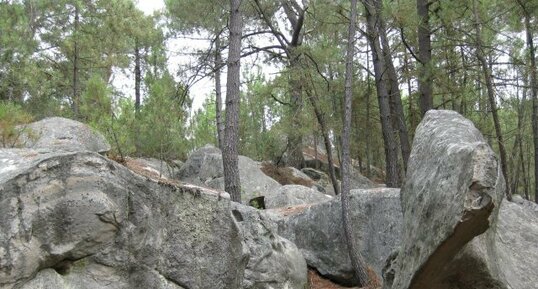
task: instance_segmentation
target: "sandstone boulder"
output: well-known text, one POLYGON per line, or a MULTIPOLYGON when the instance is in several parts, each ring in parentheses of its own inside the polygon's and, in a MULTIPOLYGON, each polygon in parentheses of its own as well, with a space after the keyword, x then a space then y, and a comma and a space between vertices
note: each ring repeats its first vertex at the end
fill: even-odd
MULTIPOLYGON (((356 283, 344 235, 342 224, 341 202, 339 197, 330 201, 309 206, 299 206, 296 212, 289 214, 285 211, 276 211, 283 215, 279 221, 279 234, 296 244, 304 256, 309 266, 314 268, 322 275, 343 285, 355 285, 356 283)), ((350 204, 350 213, 356 241, 366 262, 379 274, 389 254, 396 249, 400 243, 401 225, 401 215, 399 189, 380 189, 356 190, 351 191, 350 204)))
POLYGON ((332 197, 322 193, 317 190, 300 185, 284 185, 274 192, 269 193, 266 195, 264 200, 266 209, 277 208, 307 204, 311 204, 323 202, 328 201, 332 199, 332 197))
POLYGON ((304 258, 299 250, 293 243, 277 234, 278 230, 277 224, 265 211, 261 211, 241 204, 232 203, 233 214, 239 225, 244 244, 244 248, 248 250, 248 259, 244 275, 243 286, 244 289, 267 289, 276 288, 299 289, 307 288, 308 283, 307 274, 307 265, 304 258))
MULTIPOLYGON (((224 183, 222 161, 222 156, 220 150, 210 145, 206 145, 192 153, 179 171, 178 178, 183 181, 220 190, 224 190, 224 183)), ((278 182, 264 174, 260 168, 260 163, 244 156, 239 156, 239 170, 242 193, 242 199, 243 203, 248 203, 248 201, 256 197, 263 196, 268 193, 275 191, 282 186, 278 182)))
POLYGON ((72 151, 88 151, 104 153, 110 150, 110 146, 102 134, 82 123, 74 120, 58 117, 50 117, 30 124, 25 127, 23 133, 20 138, 21 147, 38 149, 39 148, 45 148, 72 151))
MULTIPOLYGON (((468 275, 476 266, 469 262, 494 256, 489 251, 481 252, 472 249, 472 254, 479 258, 468 258, 465 262, 451 263, 469 241, 487 231, 490 227, 495 230, 498 208, 500 207, 505 185, 496 157, 480 133, 471 122, 455 112, 430 110, 417 128, 409 161, 405 183, 401 192, 401 202, 403 214, 402 243, 396 258, 392 262, 392 267, 386 271, 384 288, 400 289, 429 288, 500 288, 493 282, 479 284, 464 275, 454 275, 452 269, 466 263, 469 267, 468 275)), ((497 270, 491 270, 479 275, 484 276, 488 274, 495 276, 497 270)), ((487 248, 493 248, 491 244, 487 244, 487 248)))
POLYGON ((174 161, 170 164, 166 161, 153 158, 126 158, 126 161, 130 163, 131 166, 136 166, 140 169, 145 170, 149 173, 162 178, 171 179, 175 178, 179 170, 174 161))
POLYGON ((69 152, 53 150, 7 149, 0 151, 0 239, 0 288, 141 288, 208 288, 240 288, 246 260, 242 250, 242 237, 230 211, 229 195, 194 186, 160 182, 134 174, 126 168, 93 152, 69 152))

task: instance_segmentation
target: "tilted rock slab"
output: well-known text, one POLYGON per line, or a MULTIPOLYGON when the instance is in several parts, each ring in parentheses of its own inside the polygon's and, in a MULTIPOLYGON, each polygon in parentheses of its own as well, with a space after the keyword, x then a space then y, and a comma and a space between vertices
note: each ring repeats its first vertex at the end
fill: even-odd
POLYGON ((244 289, 269 289, 273 288, 300 289, 308 288, 307 264, 303 256, 295 244, 284 238, 278 235, 278 226, 274 219, 265 211, 256 209, 236 203, 232 203, 233 214, 237 221, 243 237, 244 247, 248 252, 248 259, 244 275, 243 286, 244 289))
POLYGON ((19 126, 23 131, 19 141, 21 143, 21 147, 38 149, 39 148, 44 148, 65 150, 74 151, 91 151, 100 153, 104 153, 110 150, 110 145, 102 134, 83 123, 70 119, 59 117, 51 117, 23 126, 19 126))
MULTIPOLYGON (((178 176, 179 180, 193 183, 198 185, 205 186, 215 189, 224 190, 224 177, 221 151, 213 146, 207 145, 191 153, 186 161, 179 171, 178 176)), ((263 196, 267 193, 276 191, 281 185, 277 181, 266 175, 261 171, 259 163, 245 156, 239 156, 239 169, 242 197, 242 202, 246 204, 250 200, 256 197, 263 196)))
POLYGON ((240 288, 246 260, 242 250, 242 237, 230 210, 230 200, 227 194, 187 185, 180 186, 156 181, 134 174, 126 168, 94 152, 64 152, 52 150, 7 149, 0 151, 0 265, 0 288, 88 288, 131 288, 216 289, 240 288))
POLYGON ((464 284, 464 279, 450 274, 447 268, 464 246, 475 237, 487 231, 490 226, 495 227, 498 212, 504 192, 504 180, 495 155, 480 133, 470 121, 453 111, 439 111, 431 110, 426 115, 417 129, 408 166, 406 180, 401 192, 401 201, 403 213, 403 229, 402 244, 392 270, 386 275, 384 288, 400 289, 461 288, 498 288, 496 287, 481 287, 477 284, 464 284))
POLYGON ((265 203, 265 208, 269 209, 274 208, 279 208, 307 204, 311 204, 329 201, 333 199, 333 197, 322 193, 317 190, 307 187, 300 185, 284 185, 275 192, 270 192, 266 194, 264 199, 265 203))
MULTIPOLYGON (((354 273, 349 256, 342 224, 341 202, 339 196, 330 201, 302 207, 290 208, 298 211, 288 215, 284 210, 285 216, 281 216, 279 222, 279 234, 295 243, 306 259, 308 266, 315 268, 321 275, 343 285, 356 285, 357 281, 354 277, 354 273)), ((352 190, 350 196, 350 215, 354 230, 354 236, 362 255, 367 263, 380 275, 386 259, 396 249, 400 242, 402 216, 400 206, 399 189, 378 188, 365 190, 352 190)))

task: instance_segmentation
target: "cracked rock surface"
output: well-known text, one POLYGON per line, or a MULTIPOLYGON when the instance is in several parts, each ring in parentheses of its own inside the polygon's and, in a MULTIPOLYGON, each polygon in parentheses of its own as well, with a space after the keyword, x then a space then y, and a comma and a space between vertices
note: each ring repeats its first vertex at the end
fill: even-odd
POLYGON ((191 186, 178 186, 153 180, 134 174, 126 168, 93 152, 63 152, 56 150, 6 149, 0 151, 0 288, 136 288, 195 288, 240 288, 246 261, 242 251, 242 237, 230 211, 230 202, 227 194, 191 186))
POLYGON ((449 268, 451 263, 469 241, 496 225, 498 211, 503 197, 505 184, 495 155, 481 134, 470 121, 453 111, 438 111, 430 110, 417 129, 409 162, 405 183, 401 191, 401 201, 403 216, 402 243, 392 269, 391 277, 385 280, 385 288, 399 289, 440 288, 505 288, 491 283, 487 286, 481 286, 477 284, 465 283, 465 279, 453 274, 449 268))

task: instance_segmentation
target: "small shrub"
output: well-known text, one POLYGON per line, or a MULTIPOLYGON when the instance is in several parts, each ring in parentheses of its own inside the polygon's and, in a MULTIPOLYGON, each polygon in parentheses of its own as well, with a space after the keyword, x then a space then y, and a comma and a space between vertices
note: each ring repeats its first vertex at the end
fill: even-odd
POLYGON ((13 103, 7 102, 0 102, 0 142, 3 147, 16 147, 20 145, 21 139, 21 135, 26 131, 26 125, 32 121, 33 117, 22 109, 19 105, 13 103))

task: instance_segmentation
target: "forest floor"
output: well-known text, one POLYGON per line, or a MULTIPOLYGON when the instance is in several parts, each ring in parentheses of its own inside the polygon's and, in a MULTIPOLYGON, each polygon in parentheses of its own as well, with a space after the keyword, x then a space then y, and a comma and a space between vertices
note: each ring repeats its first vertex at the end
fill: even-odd
POLYGON ((310 269, 309 268, 308 277, 310 285, 310 289, 359 289, 359 287, 344 287, 340 285, 334 283, 329 280, 322 277, 314 270, 310 269))

